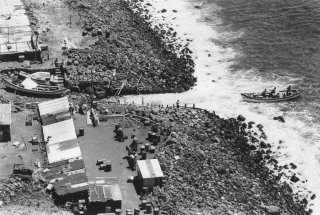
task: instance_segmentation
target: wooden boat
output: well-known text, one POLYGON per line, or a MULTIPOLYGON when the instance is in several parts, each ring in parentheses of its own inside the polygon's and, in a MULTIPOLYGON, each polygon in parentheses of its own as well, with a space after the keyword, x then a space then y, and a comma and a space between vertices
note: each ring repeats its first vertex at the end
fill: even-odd
POLYGON ((286 95, 286 91, 284 89, 283 91, 279 91, 279 96, 277 97, 268 97, 270 96, 264 97, 260 94, 262 93, 241 93, 241 95, 244 100, 244 101, 251 102, 280 102, 292 100, 297 98, 300 97, 303 91, 304 90, 291 90, 291 94, 290 95, 286 95))
POLYGON ((35 96, 52 97, 58 97, 66 95, 70 90, 66 88, 62 88, 57 86, 41 85, 37 85, 39 86, 35 89, 29 90, 31 89, 26 89, 22 87, 18 86, 14 84, 10 81, 4 78, 2 78, 2 79, 4 83, 5 87, 12 91, 19 93, 27 94, 35 96))

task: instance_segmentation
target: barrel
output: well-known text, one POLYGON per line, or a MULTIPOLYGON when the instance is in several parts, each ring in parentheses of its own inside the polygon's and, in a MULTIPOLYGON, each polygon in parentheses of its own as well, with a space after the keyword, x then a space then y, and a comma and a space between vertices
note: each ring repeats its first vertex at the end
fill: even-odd
POLYGON ((150 148, 150 143, 145 143, 145 151, 148 152, 150 148))
POLYGON ((79 136, 84 136, 84 128, 79 128, 79 136))
POLYGON ((98 165, 102 164, 107 160, 105 159, 98 159, 96 163, 96 165, 98 165))
POLYGON ((99 170, 103 170, 106 169, 107 165, 108 164, 100 164, 99 166, 99 170))
POLYGON ((141 160, 146 160, 147 158, 147 153, 146 152, 142 152, 141 155, 141 160))
POLYGON ((160 137, 161 139, 160 133, 158 133, 155 135, 155 139, 154 143, 156 143, 156 144, 160 142, 160 137))
POLYGON ((111 163, 111 161, 106 161, 105 164, 106 166, 104 170, 106 171, 104 172, 110 172, 112 168, 111 163))
POLYGON ((140 215, 140 209, 136 208, 135 210, 134 208, 134 215, 140 215))
POLYGON ((148 139, 151 143, 152 139, 152 131, 149 131, 148 134, 148 139))
POLYGON ((121 209, 116 209, 115 212, 116 215, 121 215, 121 209))
POLYGON ((154 132, 150 135, 152 135, 152 141, 149 142, 153 142, 154 141, 156 137, 156 133, 154 132))
POLYGON ((155 146, 150 146, 149 152, 152 153, 156 152, 155 151, 155 146))
POLYGON ((105 213, 111 213, 112 212, 112 208, 110 206, 106 206, 105 213))
POLYGON ((140 151, 142 154, 145 150, 145 146, 143 145, 141 146, 140 147, 140 151))
POLYGON ((129 215, 131 213, 132 215, 132 210, 130 209, 126 209, 126 215, 129 215))
POLYGON ((145 210, 146 208, 147 200, 142 200, 142 209, 145 210))
POLYGON ((146 204, 146 209, 147 213, 150 213, 151 215, 152 211, 152 205, 149 203, 146 204))
POLYGON ((160 215, 160 209, 158 208, 154 208, 153 215, 160 215))

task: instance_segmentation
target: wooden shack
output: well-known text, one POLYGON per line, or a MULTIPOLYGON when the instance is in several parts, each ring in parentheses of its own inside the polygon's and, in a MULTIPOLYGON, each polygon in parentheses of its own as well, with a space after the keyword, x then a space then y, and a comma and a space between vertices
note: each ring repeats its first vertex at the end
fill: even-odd
POLYGON ((160 185, 164 176, 164 175, 161 169, 158 159, 149 159, 145 160, 141 160, 137 161, 138 169, 138 176, 141 182, 141 186, 143 187, 147 187, 152 188, 158 185, 160 185))

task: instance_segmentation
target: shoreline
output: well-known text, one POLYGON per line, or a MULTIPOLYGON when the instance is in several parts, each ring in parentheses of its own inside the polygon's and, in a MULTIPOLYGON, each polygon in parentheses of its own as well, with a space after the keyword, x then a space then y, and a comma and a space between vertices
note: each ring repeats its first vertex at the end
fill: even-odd
MULTIPOLYGON (((290 188, 289 187, 287 187, 283 189, 285 190, 285 192, 290 191, 290 188)), ((174 113, 169 113, 173 115, 173 120, 174 118, 180 118, 177 116, 174 115, 174 113)), ((232 147, 236 147, 236 146, 233 146, 233 144, 232 143, 230 147, 232 148, 232 147)), ((226 122, 223 119, 221 119, 221 122, 226 122)), ((196 137, 196 139, 201 138, 201 137, 196 137)), ((231 123, 234 123, 232 122, 233 120, 230 121, 231 123)), ((200 112, 202 111, 205 112, 205 111, 202 110, 200 112)), ((201 129, 201 128, 197 128, 197 129, 201 129)), ((195 134, 191 134, 191 136, 195 134)), ((124 92, 125 92, 125 89, 124 89, 124 92)), ((291 201, 290 199, 288 201, 291 201)), ((237 123, 235 123, 236 125, 237 123)), ((247 148, 246 150, 248 150, 247 148)), ((219 118, 219 117, 216 117, 219 118)), ((227 119, 228 122, 229 122, 227 119)), ((100 44, 101 45, 101 44, 100 44)), ((220 119, 219 120, 220 120, 220 119)), ((205 126, 204 126, 205 127, 205 126)), ((207 132, 207 131, 206 131, 207 132)), ((215 147, 215 146, 214 147, 215 147)), ((246 146, 247 147, 247 146, 246 146)), ((219 148, 219 147, 218 148, 219 148)), ((219 174, 219 173, 218 173, 219 174)), ((272 188, 271 188, 272 189, 272 188)), ((277 190, 277 189, 276 189, 277 190)), ((289 193, 290 193, 290 192, 289 193)), ((291 195, 291 194, 290 194, 291 195)), ((291 204, 291 203, 290 204, 291 204)), ((300 213, 299 214, 300 214, 300 213)))
MULTIPOLYGON (((128 106, 129 113, 140 115, 160 123, 161 127, 161 133, 165 134, 164 142, 160 144, 157 156, 167 177, 166 184, 163 188, 154 190, 152 195, 166 214, 187 214, 194 212, 205 214, 210 214, 214 213, 223 214, 237 213, 244 214, 251 212, 259 212, 298 214, 311 214, 311 211, 305 211, 308 201, 305 199, 299 203, 294 200, 296 194, 293 194, 291 187, 286 183, 279 183, 280 177, 272 175, 272 171, 267 166, 272 165, 276 168, 281 168, 273 157, 270 145, 259 139, 263 136, 267 140, 261 124, 255 125, 255 121, 246 122, 245 117, 224 119, 212 112, 199 108, 181 108, 172 107, 166 108, 139 106, 128 106), (258 135, 255 127, 260 131, 258 135)), ((294 165, 285 168, 295 169, 294 165)))
POLYGON ((86 37, 96 37, 98 38, 94 45, 89 49, 83 50, 75 50, 69 53, 66 62, 66 82, 69 87, 77 92, 92 92, 91 86, 87 86, 82 83, 95 81, 94 93, 100 92, 100 94, 111 95, 120 88, 123 82, 127 82, 123 87, 123 95, 140 93, 141 94, 179 92, 183 92, 188 90, 194 86, 196 79, 192 74, 194 71, 194 64, 186 46, 180 51, 169 41, 164 41, 166 33, 174 35, 173 29, 170 31, 165 31, 160 34, 150 27, 147 21, 141 17, 141 14, 134 13, 127 3, 123 1, 117 3, 105 2, 98 6, 93 5, 88 1, 83 1, 76 3, 72 2, 70 6, 81 14, 81 21, 83 29, 82 35, 86 37), (97 18, 93 15, 99 13, 100 18, 97 23, 97 18))

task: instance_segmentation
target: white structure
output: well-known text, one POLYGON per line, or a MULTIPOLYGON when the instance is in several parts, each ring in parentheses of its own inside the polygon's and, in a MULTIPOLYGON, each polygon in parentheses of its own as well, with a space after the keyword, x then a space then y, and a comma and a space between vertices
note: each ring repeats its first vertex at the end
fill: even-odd
POLYGON ((44 140, 49 142, 46 144, 48 159, 49 163, 53 163, 74 158, 81 157, 81 152, 77 138, 73 121, 72 119, 67 120, 47 125, 42 127, 43 131, 44 140))
POLYGON ((149 187, 151 188, 160 184, 164 175, 161 169, 158 159, 149 159, 145 160, 139 160, 137 161, 138 169, 138 176, 140 179, 142 183, 142 187, 149 187))

